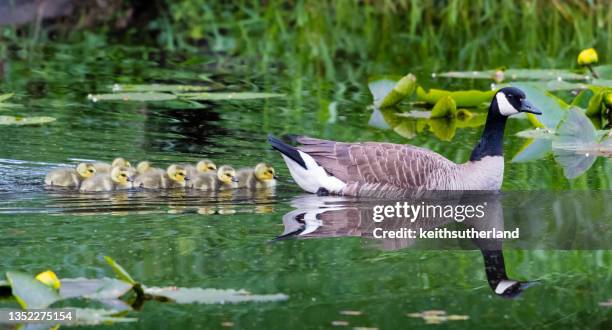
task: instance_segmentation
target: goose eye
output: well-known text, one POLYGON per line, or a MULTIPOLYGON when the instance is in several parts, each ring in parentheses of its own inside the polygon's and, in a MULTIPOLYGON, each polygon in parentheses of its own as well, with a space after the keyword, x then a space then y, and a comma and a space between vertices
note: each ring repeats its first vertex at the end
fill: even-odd
POLYGON ((126 177, 126 174, 120 174, 121 177, 126 177))
POLYGON ((209 166, 208 168, 209 170, 213 170, 216 168, 212 166, 209 166))

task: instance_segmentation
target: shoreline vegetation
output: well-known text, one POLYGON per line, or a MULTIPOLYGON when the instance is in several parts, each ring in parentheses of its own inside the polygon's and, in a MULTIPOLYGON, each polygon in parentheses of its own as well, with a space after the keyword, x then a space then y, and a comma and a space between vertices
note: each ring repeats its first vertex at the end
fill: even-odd
POLYGON ((407 0, 389 2, 369 1, 291 1, 271 0, 264 3, 246 1, 202 3, 196 0, 176 2, 160 0, 149 2, 114 0, 82 3, 68 0, 50 0, 41 2, 21 1, 17 9, 31 13, 17 19, 6 10, 0 17, 0 58, 6 58, 8 53, 43 46, 48 42, 90 42, 94 39, 103 44, 129 44, 137 40, 139 45, 146 44, 166 52, 199 53, 235 58, 238 63, 248 62, 260 70, 288 69, 297 74, 312 74, 331 81, 337 74, 352 79, 365 73, 418 71, 424 68, 433 72, 444 69, 461 68, 466 70, 502 67, 577 68, 573 56, 584 48, 595 47, 602 56, 600 62, 607 62, 606 54, 612 53, 612 13, 606 0, 584 1, 471 1, 457 0, 424 2, 407 0))

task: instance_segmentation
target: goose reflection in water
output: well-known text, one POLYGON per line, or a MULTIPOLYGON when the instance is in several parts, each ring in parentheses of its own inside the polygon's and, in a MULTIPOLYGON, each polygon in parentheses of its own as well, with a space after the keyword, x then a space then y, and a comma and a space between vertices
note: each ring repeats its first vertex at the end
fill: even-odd
POLYGON ((283 216, 284 232, 274 240, 280 240, 296 238, 309 239, 350 236, 367 238, 369 243, 383 249, 394 250, 417 246, 426 249, 479 249, 483 256, 486 275, 489 285, 495 294, 507 298, 516 298, 527 288, 537 282, 515 280, 508 277, 502 249, 502 239, 497 238, 445 239, 419 239, 419 233, 444 228, 454 231, 493 231, 491 230, 504 231, 504 216, 499 194, 489 192, 485 194, 479 193, 468 194, 452 193, 435 194, 410 201, 411 205, 435 205, 437 200, 439 206, 486 205, 483 218, 467 219, 459 223, 452 218, 419 218, 412 221, 404 217, 397 217, 397 213, 379 222, 373 221, 374 207, 378 205, 395 205, 397 201, 368 200, 337 196, 325 196, 303 195, 294 199, 290 204, 296 209, 283 216), (416 237, 388 238, 379 238, 382 231, 406 232, 408 229, 416 232, 416 237))

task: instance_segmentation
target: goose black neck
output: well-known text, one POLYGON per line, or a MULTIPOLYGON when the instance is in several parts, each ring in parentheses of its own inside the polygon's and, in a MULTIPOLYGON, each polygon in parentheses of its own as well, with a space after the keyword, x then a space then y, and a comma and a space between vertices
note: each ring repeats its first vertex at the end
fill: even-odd
POLYGON ((500 114, 496 101, 494 98, 489 109, 483 133, 479 142, 472 152, 470 157, 470 161, 477 161, 487 156, 503 156, 503 138, 507 117, 500 114))
POLYGON ((503 280, 508 280, 505 265, 503 253, 501 250, 481 250, 484 259, 486 276, 491 289, 495 291, 499 283, 503 280))

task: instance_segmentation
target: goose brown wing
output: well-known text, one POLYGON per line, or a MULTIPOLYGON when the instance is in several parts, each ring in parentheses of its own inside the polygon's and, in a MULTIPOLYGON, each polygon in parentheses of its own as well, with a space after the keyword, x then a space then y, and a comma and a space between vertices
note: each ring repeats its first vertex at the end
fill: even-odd
POLYGON ((450 170, 457 165, 436 153, 429 150, 413 146, 387 143, 368 142, 358 143, 347 143, 303 137, 298 137, 297 141, 302 144, 297 148, 310 155, 328 172, 346 183, 378 184, 382 186, 391 186, 403 189, 415 189, 431 185, 432 181, 438 179, 431 177, 450 170))

